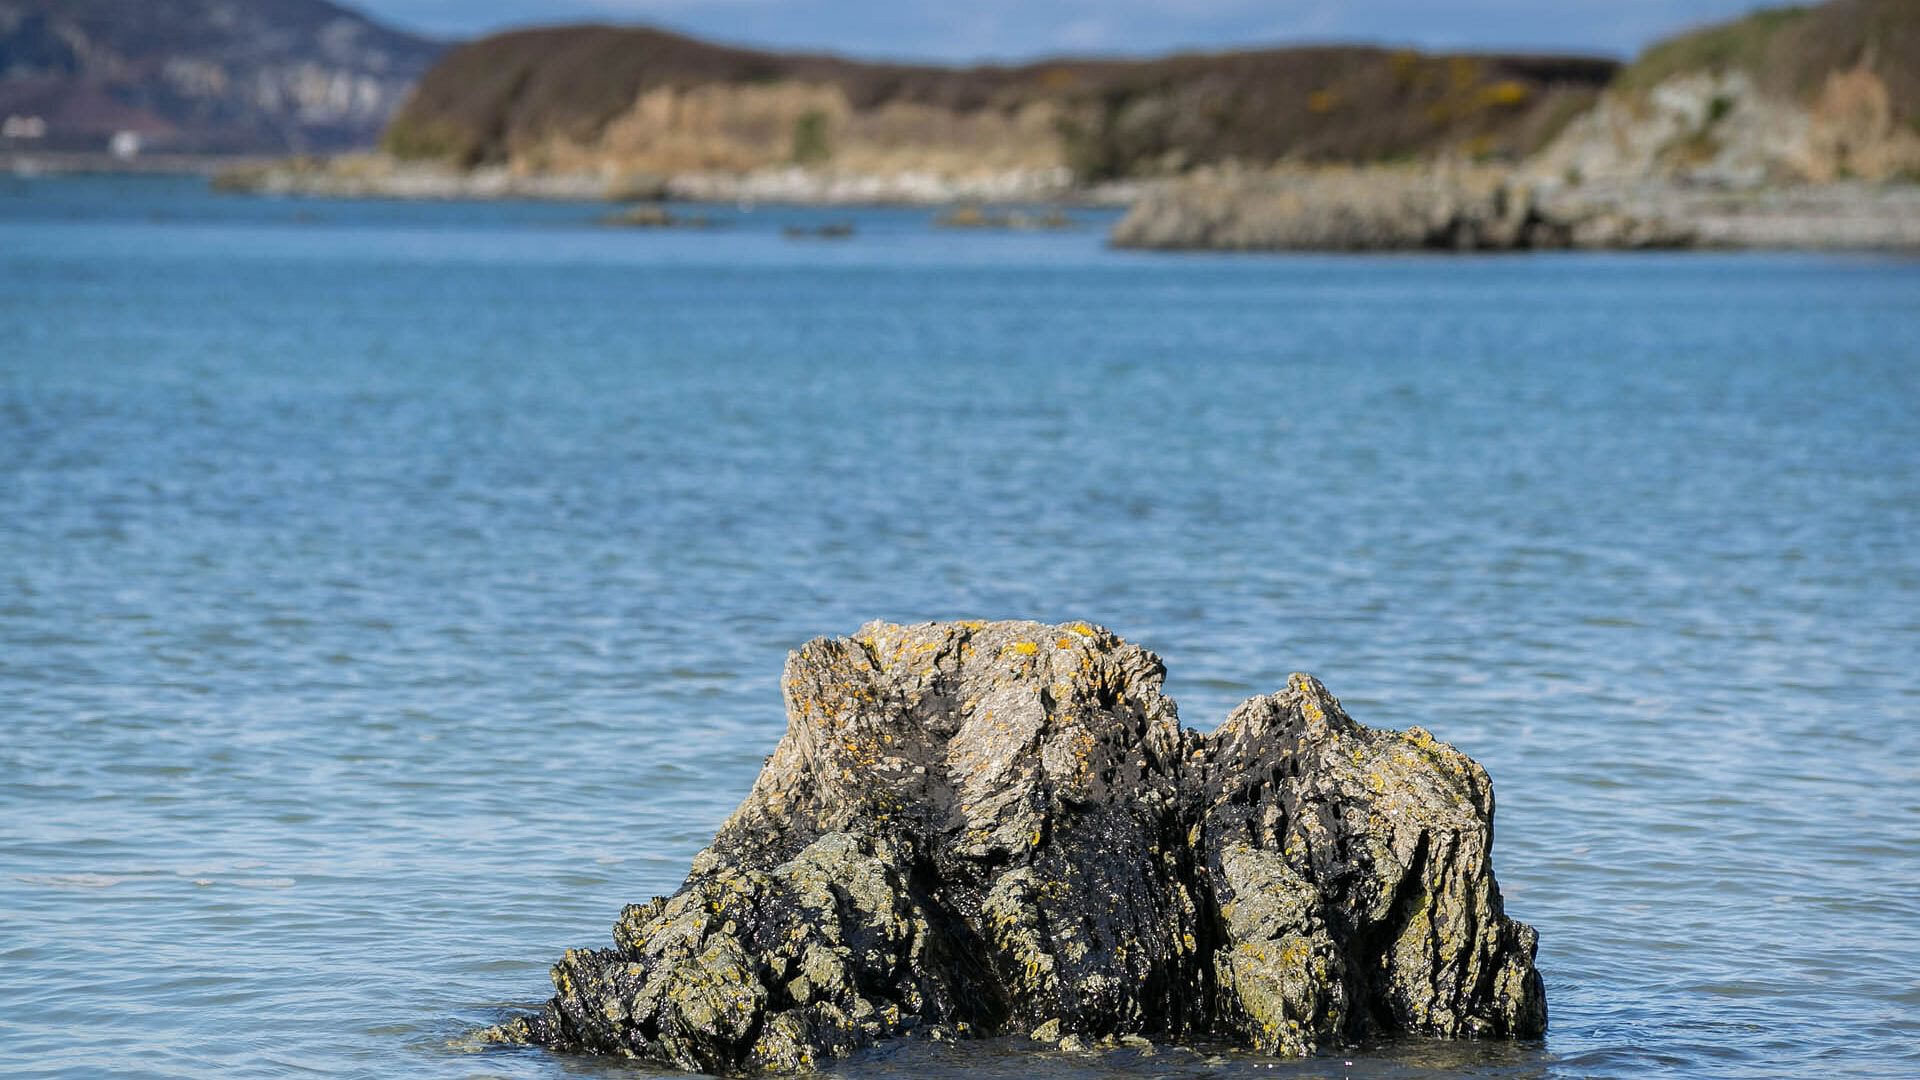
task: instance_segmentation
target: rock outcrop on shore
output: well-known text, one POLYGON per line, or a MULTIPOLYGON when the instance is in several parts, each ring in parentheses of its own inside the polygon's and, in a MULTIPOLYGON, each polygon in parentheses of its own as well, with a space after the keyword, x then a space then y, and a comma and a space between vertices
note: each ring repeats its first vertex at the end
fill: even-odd
POLYGON ((1584 248, 1642 249, 1692 246, 1696 235, 1684 218, 1670 218, 1629 205, 1585 201, 1530 184, 1499 170, 1409 167, 1396 169, 1290 171, 1222 176, 1203 175, 1147 193, 1114 228, 1111 238, 1115 246, 1152 249, 1375 251, 1426 250, 1467 251, 1584 248))
POLYGON ((742 204, 943 206, 964 202, 999 204, 1069 201, 1079 204, 1124 205, 1136 194, 1135 186, 1124 183, 1078 185, 1066 167, 974 170, 961 175, 924 171, 856 172, 820 166, 785 165, 746 172, 708 171, 660 175, 591 168, 577 171, 527 170, 495 165, 457 169, 441 163, 405 161, 380 153, 340 155, 330 159, 297 158, 232 167, 215 177, 220 190, 244 193, 352 198, 596 201, 646 199, 742 204))
POLYGON ((1493 792, 1479 765, 1417 727, 1400 734, 1361 727, 1313 677, 1295 674, 1281 692, 1247 701, 1211 736, 1181 728, 1156 656, 1086 623, 868 624, 852 638, 819 638, 789 656, 783 683, 790 726, 753 787, 674 894, 623 911, 610 949, 570 951, 552 970, 556 994, 541 1011, 489 1029, 487 1039, 621 1055, 712 1073, 802 1070, 888 1037, 1024 1033, 1071 1048, 1101 1038, 1227 1039, 1267 1053, 1294 1054, 1383 1031, 1438 1036, 1539 1036, 1548 1022, 1533 929, 1506 917, 1491 866, 1493 792))
POLYGON ((1663 182, 1565 184, 1510 170, 1411 167, 1196 176, 1146 192, 1111 231, 1114 246, 1158 250, 1295 251, 1498 251, 1576 249, 1619 250, 1718 248, 1920 250, 1920 186, 1843 183, 1742 189, 1663 182))

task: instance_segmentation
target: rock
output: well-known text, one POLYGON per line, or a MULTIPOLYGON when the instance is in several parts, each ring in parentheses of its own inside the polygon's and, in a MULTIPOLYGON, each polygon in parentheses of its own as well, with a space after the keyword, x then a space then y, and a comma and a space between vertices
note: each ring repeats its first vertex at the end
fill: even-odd
POLYGON ((1202 746, 1203 781, 1197 807, 1199 846, 1228 941, 1215 958, 1225 1018, 1246 1041, 1270 1053, 1300 1053, 1345 1034, 1363 1010, 1385 1029, 1442 1037, 1536 1033, 1546 1028, 1545 997, 1534 961, 1535 931, 1506 918, 1490 866, 1493 804, 1490 780, 1476 762, 1416 726, 1403 734, 1370 730, 1355 723, 1317 680, 1297 673, 1283 692, 1244 703, 1202 746))
POLYGON ((1112 228, 1115 246, 1160 249, 1384 251, 1388 250, 1487 251, 1562 249, 1772 248, 1777 249, 1920 250, 1920 185, 1841 183, 1737 189, 1665 180, 1570 182, 1534 172, 1436 167, 1379 167, 1195 175, 1149 192, 1112 228))
POLYGON ((515 169, 502 164, 463 168, 440 162, 405 159, 377 151, 239 164, 221 171, 214 182, 218 190, 236 193, 351 198, 459 200, 533 199, 561 201, 622 202, 668 199, 680 202, 844 206, 900 205, 941 206, 967 200, 994 203, 1029 203, 1071 198, 1077 204, 1115 206, 1126 205, 1137 194, 1138 184, 1123 180, 1083 186, 1065 166, 968 170, 963 174, 905 170, 878 163, 871 169, 786 166, 748 171, 712 170, 649 172, 610 167, 515 169))
POLYGON ((603 224, 627 228, 650 229, 680 228, 697 229, 711 228, 713 221, 705 215, 684 215, 676 213, 657 203, 642 203, 601 218, 603 224))
POLYGON ((1497 168, 1409 167, 1293 169, 1251 174, 1199 174, 1148 193, 1115 225, 1110 239, 1118 247, 1165 249, 1388 251, 1497 251, 1578 247, 1686 247, 1694 242, 1694 231, 1637 202, 1616 200, 1599 202, 1497 168))
POLYGON ((1316 680, 1296 674, 1283 692, 1246 702, 1210 737, 1181 729, 1156 656, 1088 623, 968 622, 866 626, 852 638, 819 638, 789 656, 783 682, 789 728, 749 793, 673 895, 622 912, 611 949, 568 952, 552 971, 556 993, 542 1011, 488 1030, 486 1039, 638 1057, 687 1069, 721 1073, 807 1070, 882 1038, 941 1031, 972 1035, 1024 1032, 1063 1049, 1225 1037, 1269 1053, 1297 1054, 1378 1032, 1537 1037, 1548 1019, 1532 929, 1505 917, 1490 865, 1492 789, 1479 765, 1416 727, 1401 735, 1358 726, 1316 680))
POLYGON ((788 225, 783 227, 783 235, 789 239, 844 239, 852 237, 856 231, 855 224, 847 220, 816 225, 788 225))
POLYGON ((956 206, 936 216, 934 222, 937 228, 1012 231, 1057 231, 1075 228, 1078 224, 1061 208, 1032 211, 1016 209, 990 212, 978 204, 968 203, 956 206))

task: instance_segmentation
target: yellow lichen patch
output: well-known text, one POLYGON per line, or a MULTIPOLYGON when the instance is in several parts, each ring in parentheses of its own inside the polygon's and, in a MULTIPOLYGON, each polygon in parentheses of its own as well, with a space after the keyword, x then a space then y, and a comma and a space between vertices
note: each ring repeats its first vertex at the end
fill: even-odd
POLYGON ((1037 644, 1027 641, 1018 641, 1007 646, 1005 650, 1024 655, 1032 656, 1038 652, 1037 644))
POLYGON ((1070 637, 1061 637, 1056 642, 1056 648, 1061 649, 1066 649, 1071 648, 1073 643, 1070 637))
POLYGON ((1084 621, 1077 621, 1066 625, 1066 629, 1081 636, 1091 638, 1096 636, 1096 629, 1084 621))
POLYGON ((1479 95, 1484 104, 1500 107, 1510 107, 1525 103, 1531 96, 1531 90, 1525 83, 1510 79, 1494 83, 1484 88, 1479 95))

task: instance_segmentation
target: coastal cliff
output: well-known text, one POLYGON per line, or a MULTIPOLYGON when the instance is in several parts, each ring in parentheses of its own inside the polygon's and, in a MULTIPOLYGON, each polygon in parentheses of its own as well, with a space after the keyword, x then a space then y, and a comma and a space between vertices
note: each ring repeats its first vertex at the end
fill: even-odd
POLYGON ((1566 184, 1505 169, 1435 166, 1418 168, 1276 170, 1250 174, 1202 173, 1142 194, 1113 228, 1110 241, 1118 247, 1160 250, 1288 251, 1449 251, 1716 249, 1920 250, 1920 185, 1846 182, 1730 187, 1656 181, 1566 184))
POLYGON ((1112 232, 1118 246, 1167 249, 1314 250, 1718 247, 1920 249, 1920 92, 1920 5, 1907 0, 1835 0, 1819 7, 1765 11, 1659 43, 1621 74, 1591 109, 1574 118, 1537 153, 1516 166, 1441 161, 1414 168, 1303 171, 1298 169, 1201 171, 1146 194, 1112 232))
POLYGON ((1590 105, 1616 68, 1603 59, 1511 56, 1441 56, 1363 48, 1295 48, 1178 56, 1149 60, 1056 60, 1020 66, 959 68, 873 63, 722 47, 657 30, 573 27, 502 34, 454 50, 428 73, 383 138, 383 149, 401 160, 428 160, 463 167, 502 165, 521 171, 588 171, 661 175, 718 171, 741 173, 793 165, 854 173, 921 172, 952 175, 1009 170, 1068 170, 1079 182, 1171 174, 1213 162, 1382 160, 1452 150, 1519 158, 1541 147, 1568 118, 1590 105))
POLYGON ((1779 247, 1908 250, 1920 247, 1920 5, 1907 0, 1834 0, 1820 7, 1771 10, 1660 42, 1629 67, 1579 57, 1443 56, 1365 48, 1290 48, 1132 60, 1054 60, 1021 66, 960 68, 890 64, 724 47, 648 28, 562 27, 496 35, 453 50, 428 73, 384 134, 379 153, 257 167, 224 178, 233 189, 342 195, 623 199, 876 204, 1099 202, 1130 207, 1111 235, 1116 246, 1154 249, 1474 251, 1559 248, 1779 247))
POLYGON ((1358 47, 1300 47, 1134 60, 1062 59, 1017 66, 949 67, 891 64, 725 47, 653 29, 588 26, 528 30, 489 37, 452 50, 428 72, 382 136, 380 153, 332 163, 280 166, 233 177, 235 186, 320 193, 479 196, 505 193, 838 202, 1016 201, 1067 197, 1175 176, 1216 163, 1394 161, 1458 154, 1517 161, 1544 146, 1567 121, 1595 102, 1618 65, 1599 58, 1429 54, 1358 47))
POLYGON ((1210 736, 1182 728, 1156 656, 1088 623, 871 623, 849 638, 817 638, 789 656, 783 680, 789 726, 757 781, 674 894, 623 910, 610 949, 569 951, 551 970, 555 994, 542 1010, 486 1031, 483 1040, 621 1055, 713 1073, 806 1071, 879 1040, 1021 1034, 1064 1050, 1098 1041, 1224 1039, 1267 1054, 1294 1055, 1387 1032, 1443 1037, 1537 1037, 1548 1021, 1533 929, 1506 916, 1491 865, 1493 793, 1482 767, 1420 728, 1393 733, 1359 726, 1315 678, 1296 674, 1280 692, 1246 701, 1210 736))
POLYGON ((1661 42, 1623 71, 1595 108, 1576 119, 1530 163, 1530 172, 1572 184, 1665 181, 1733 188, 1859 180, 1878 182, 1920 179, 1920 5, 1908 0, 1834 0, 1818 7, 1770 10, 1661 42))

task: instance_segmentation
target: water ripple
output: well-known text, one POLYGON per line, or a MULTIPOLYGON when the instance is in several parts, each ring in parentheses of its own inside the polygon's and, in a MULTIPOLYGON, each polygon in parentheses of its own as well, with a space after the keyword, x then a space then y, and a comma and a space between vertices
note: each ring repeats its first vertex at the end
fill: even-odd
POLYGON ((1920 667, 1920 267, 1901 261, 1760 256, 1433 259, 1144 257, 1101 250, 1095 237, 936 236, 915 212, 870 212, 843 247, 785 245, 771 216, 711 235, 644 237, 585 229, 580 207, 342 204, 295 231, 291 203, 218 200, 174 181, 29 183, 0 212, 0 754, 0 1066, 41 1075, 637 1076, 628 1065, 463 1045, 472 1027, 538 1001, 560 950, 603 941, 620 905, 672 889, 783 731, 777 673, 789 648, 877 616, 1095 619, 1163 653, 1186 723, 1204 729, 1293 670, 1317 671, 1365 723, 1427 726, 1485 762, 1500 792, 1499 866, 1511 913, 1538 926, 1554 1025, 1544 1044, 1385 1042, 1297 1063, 1192 1048, 1036 1057, 1022 1042, 882 1048, 836 1075, 1005 1077, 1883 1075, 1920 1072, 1920 667))

